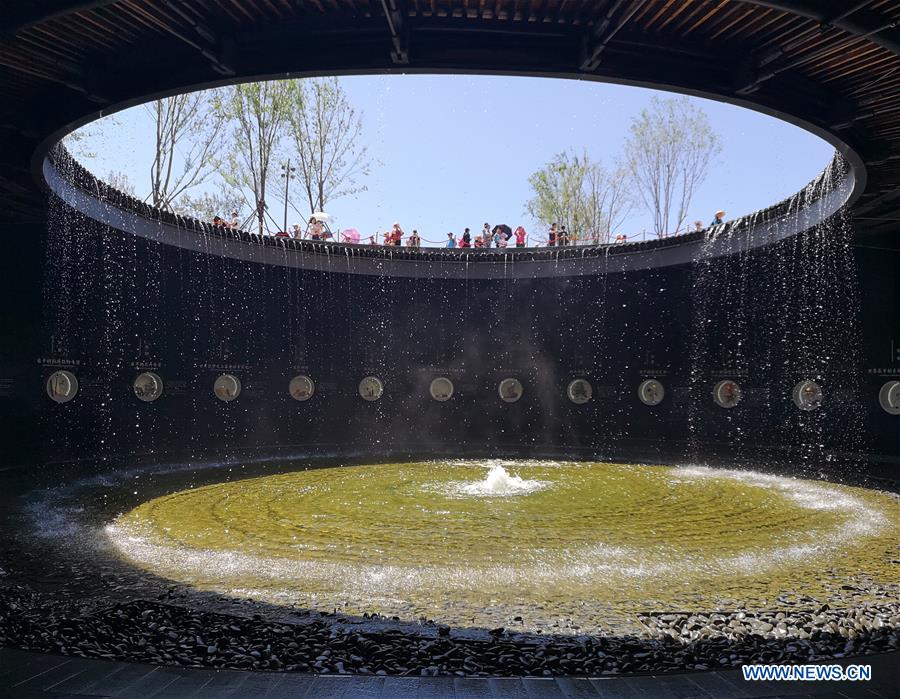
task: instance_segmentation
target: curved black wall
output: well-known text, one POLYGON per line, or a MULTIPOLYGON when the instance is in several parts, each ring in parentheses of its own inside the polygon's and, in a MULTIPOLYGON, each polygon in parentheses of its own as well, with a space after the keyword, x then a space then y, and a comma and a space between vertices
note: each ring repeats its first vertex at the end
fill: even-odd
POLYGON ((337 258, 328 272, 267 266, 160 245, 101 226, 53 201, 46 225, 12 229, 16 242, 3 259, 4 335, 0 372, 0 413, 6 466, 98 457, 196 458, 270 451, 353 449, 373 453, 587 453, 638 458, 775 457, 816 468, 827 452, 861 452, 889 459, 900 454, 900 418, 885 414, 877 404, 877 390, 887 378, 900 376, 898 278, 900 254, 889 236, 855 243, 844 220, 753 253, 661 269, 585 277, 487 280, 408 279, 344 274, 337 258), (55 405, 45 395, 43 381, 57 367, 70 369, 81 381, 81 393, 69 404, 55 405), (823 410, 799 412, 789 398, 794 383, 818 376, 827 394, 823 410), (154 403, 139 402, 131 392, 131 380, 143 369, 156 371, 165 381, 166 393, 154 403), (731 412, 716 407, 711 398, 712 384, 725 377, 738 379, 745 391, 743 402, 731 412), (637 401, 636 386, 646 375, 662 380, 668 391, 665 402, 651 409, 637 401), (213 379, 226 371, 241 377, 243 393, 227 405, 212 396, 213 379), (317 381, 314 399, 300 404, 287 395, 287 382, 301 372, 317 381), (581 375, 593 383, 594 401, 579 407, 564 397, 567 382, 581 375), (367 404, 356 393, 360 378, 375 373, 386 383, 383 400, 367 404), (452 401, 438 404, 427 395, 430 380, 441 375, 452 377, 457 389, 452 401), (516 404, 504 404, 497 395, 497 383, 513 375, 525 384, 525 396, 516 404))

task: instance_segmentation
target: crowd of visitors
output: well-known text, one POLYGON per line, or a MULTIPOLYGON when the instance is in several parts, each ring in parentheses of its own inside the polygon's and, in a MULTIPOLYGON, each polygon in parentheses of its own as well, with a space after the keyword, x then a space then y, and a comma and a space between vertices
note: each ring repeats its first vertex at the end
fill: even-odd
MULTIPOLYGON (((423 240, 415 228, 404 242, 405 233, 399 223, 395 222, 389 231, 373 233, 367 240, 368 245, 403 246, 415 249, 422 247, 423 242, 428 243, 430 247, 441 246, 448 248, 487 248, 528 247, 529 237, 524 227, 520 225, 514 229, 504 223, 492 227, 485 221, 480 232, 475 236, 467 226, 458 238, 453 232, 449 232, 445 241, 423 240)), ((602 245, 608 243, 609 235, 603 240, 596 236, 586 238, 568 230, 565 224, 553 223, 548 230, 546 240, 540 240, 532 248, 542 244, 551 247, 562 247, 580 244, 602 245)), ((320 214, 310 218, 304 231, 299 224, 294 224, 290 231, 277 232, 274 236, 317 241, 334 240, 334 235, 328 227, 326 215, 320 214)), ((235 211, 228 221, 217 215, 213 220, 213 225, 236 229, 240 227, 239 214, 235 211)), ((340 242, 358 244, 362 242, 356 229, 343 230, 340 242)), ((723 224, 726 212, 719 209, 709 225, 714 226, 723 224)), ((629 236, 619 233, 613 240, 614 244, 628 243, 629 236)), ((694 221, 694 231, 705 230, 701 220, 694 221)))

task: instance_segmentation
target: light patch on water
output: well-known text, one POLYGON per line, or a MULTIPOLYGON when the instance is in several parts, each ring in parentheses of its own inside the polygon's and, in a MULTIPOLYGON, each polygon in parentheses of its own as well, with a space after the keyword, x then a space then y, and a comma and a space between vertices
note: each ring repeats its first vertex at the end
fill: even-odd
POLYGON ((573 462, 461 461, 392 464, 281 474, 180 492, 146 503, 105 528, 106 539, 127 560, 156 573, 203 589, 273 602, 398 612, 427 609, 439 616, 448 603, 461 618, 509 605, 604 604, 614 608, 640 600, 745 599, 744 594, 773 595, 790 588, 809 592, 827 569, 871 574, 883 570, 885 542, 899 521, 891 500, 868 491, 747 471, 694 467, 674 468, 573 462))
MULTIPOLYGON (((879 533, 889 524, 884 514, 872 508, 859 498, 851 494, 826 485, 790 477, 731 469, 716 469, 698 466, 672 468, 674 479, 701 479, 705 478, 730 480, 757 488, 773 491, 803 509, 815 511, 839 512, 853 517, 834 534, 833 538, 838 542, 856 537, 879 533)), ((785 549, 785 556, 791 557, 788 552, 793 549, 785 549)))

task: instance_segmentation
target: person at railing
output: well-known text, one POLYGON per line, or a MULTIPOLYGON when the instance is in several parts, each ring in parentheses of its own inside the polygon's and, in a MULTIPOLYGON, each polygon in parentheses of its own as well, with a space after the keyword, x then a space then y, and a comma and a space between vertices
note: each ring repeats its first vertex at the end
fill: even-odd
POLYGON ((710 225, 711 226, 719 225, 724 223, 724 218, 726 214, 725 210, 720 210, 715 213, 715 216, 710 225))
POLYGON ((453 233, 449 231, 447 243, 445 245, 446 248, 453 248, 457 247, 456 241, 453 233))
POLYGON ((567 228, 564 223, 560 228, 557 237, 557 242, 559 246, 565 246, 569 244, 569 234, 567 228))
POLYGON ((239 215, 237 211, 233 211, 231 215, 230 227, 235 230, 240 228, 240 222, 239 215))
POLYGON ((463 248, 467 248, 471 247, 471 237, 470 228, 466 227, 462 236, 459 243, 459 247, 463 248))
POLYGON ((316 219, 314 216, 309 219, 309 228, 311 240, 318 241, 323 239, 324 224, 316 219))
POLYGON ((556 246, 557 242, 558 230, 558 223, 553 223, 548 233, 548 240, 547 245, 551 247, 556 246))
POLYGON ((703 230, 704 228, 702 221, 698 220, 697 219, 694 223, 694 230, 695 232, 699 232, 703 230))
POLYGON ((491 233, 491 228, 489 224, 485 223, 481 230, 481 234, 477 237, 481 238, 481 244, 487 248, 491 247, 491 241, 495 238, 491 233))
POLYGON ((213 219, 212 224, 215 226, 219 227, 223 227, 225 226, 225 222, 220 216, 216 215, 213 219))
POLYGON ((615 240, 615 244, 623 244, 627 242, 627 238, 629 237, 623 234, 620 234, 616 236, 615 240))
POLYGON ((404 234, 398 222, 395 222, 392 227, 390 234, 390 244, 397 246, 402 246, 402 238, 404 234))
POLYGON ((474 238, 473 247, 481 249, 485 247, 485 243, 484 240, 483 235, 479 235, 474 238))
POLYGON ((518 248, 524 248, 526 245, 527 234, 525 230, 522 226, 518 226, 515 230, 516 246, 518 248))
POLYGON ((494 237, 494 241, 495 247, 500 248, 506 248, 508 243, 507 238, 505 234, 502 230, 498 230, 494 237))
POLYGON ((421 239, 416 229, 413 229, 411 236, 407 239, 407 246, 412 248, 417 249, 421 247, 421 239))
POLYGON ((302 239, 302 233, 299 224, 294 223, 290 232, 291 237, 295 239, 302 239))

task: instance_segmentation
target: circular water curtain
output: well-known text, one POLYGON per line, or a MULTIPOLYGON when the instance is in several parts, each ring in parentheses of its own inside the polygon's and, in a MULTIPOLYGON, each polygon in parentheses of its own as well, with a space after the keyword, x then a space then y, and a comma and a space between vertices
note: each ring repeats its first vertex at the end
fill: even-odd
POLYGON ((655 406, 663 401, 665 394, 665 389, 662 383, 654 379, 646 379, 638 386, 638 396, 642 403, 649 406, 655 406))
POLYGON ((723 408, 728 409, 736 407, 740 402, 742 398, 742 391, 739 385, 733 380, 726 379, 721 381, 716 384, 713 390, 713 397, 716 404, 723 408))
POLYGON ((359 394, 363 399, 371 402, 376 401, 382 397, 383 393, 383 384, 379 378, 372 376, 367 376, 360 381, 358 389, 359 394))
POLYGON ((229 402, 234 400, 240 395, 241 389, 241 384, 238 378, 230 374, 223 374, 216 379, 213 387, 215 396, 220 400, 224 402, 229 402))
POLYGON ((498 387, 498 391, 501 398, 504 402, 513 403, 519 400, 522 396, 524 392, 523 386, 519 380, 514 378, 506 378, 501 381, 498 387))
POLYGON ((437 401, 442 402, 448 401, 452 396, 454 392, 454 384, 449 378, 443 377, 438 377, 431 381, 429 390, 432 398, 437 401))
POLYGON ((879 402, 883 410, 893 415, 900 415, 900 381, 890 381, 883 385, 879 393, 879 402))
POLYGON ((573 380, 568 384, 567 391, 567 395, 570 401, 576 404, 584 404, 590 401, 592 397, 592 386, 589 381, 583 378, 578 378, 573 380))
POLYGON ((303 375, 298 375, 291 379, 288 389, 290 396, 297 401, 304 401, 308 400, 313 396, 315 389, 315 385, 313 381, 309 376, 303 375))
POLYGON ((54 401, 58 403, 65 403, 73 399, 77 393, 79 388, 79 384, 77 379, 71 372, 64 370, 60 370, 55 372, 48 377, 46 383, 46 391, 48 396, 54 401))
POLYGON ((805 411, 812 411, 817 409, 821 406, 823 399, 823 392, 819 384, 811 380, 803 380, 794 387, 792 397, 793 401, 798 408, 805 411))
POLYGON ((146 402, 151 402, 159 398, 163 392, 163 383, 161 378, 156 374, 152 372, 143 372, 136 377, 133 383, 133 390, 136 397, 140 400, 146 402))

